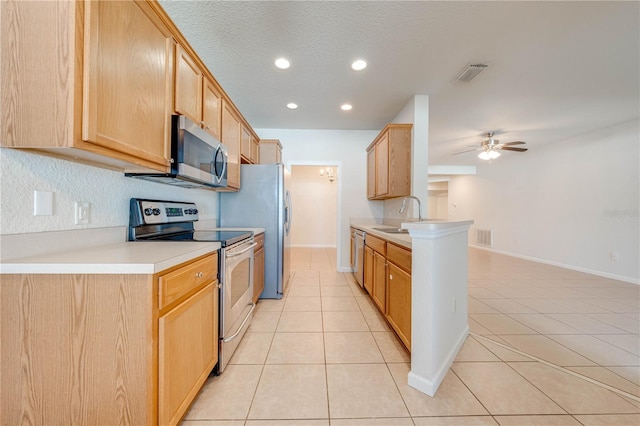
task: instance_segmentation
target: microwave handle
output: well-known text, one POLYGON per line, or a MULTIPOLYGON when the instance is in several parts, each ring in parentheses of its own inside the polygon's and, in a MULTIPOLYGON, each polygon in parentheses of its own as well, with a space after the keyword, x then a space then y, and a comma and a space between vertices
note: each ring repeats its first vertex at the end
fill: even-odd
POLYGON ((214 158, 214 164, 217 164, 217 158, 220 153, 223 157, 223 162, 222 160, 223 165, 222 170, 219 175, 217 172, 217 168, 216 171, 215 178, 216 178, 218 182, 216 183, 220 183, 222 180, 226 171, 227 165, 228 155, 224 150, 221 144, 217 149, 214 158))

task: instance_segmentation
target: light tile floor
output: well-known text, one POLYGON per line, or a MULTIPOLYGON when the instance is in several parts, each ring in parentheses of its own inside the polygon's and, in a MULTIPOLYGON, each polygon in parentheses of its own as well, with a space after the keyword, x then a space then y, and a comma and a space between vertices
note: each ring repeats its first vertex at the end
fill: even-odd
POLYGON ((292 262, 293 278, 283 300, 261 300, 250 328, 222 376, 210 377, 182 423, 186 426, 350 425, 640 425, 640 365, 638 361, 639 286, 471 249, 469 259, 469 321, 472 332, 433 399, 406 385, 410 358, 369 299, 347 274, 335 273, 335 249, 294 249, 292 262))

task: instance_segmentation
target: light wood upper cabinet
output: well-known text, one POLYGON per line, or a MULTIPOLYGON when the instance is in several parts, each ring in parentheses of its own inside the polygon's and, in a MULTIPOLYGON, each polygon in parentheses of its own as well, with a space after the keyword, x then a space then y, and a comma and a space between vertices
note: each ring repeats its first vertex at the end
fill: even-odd
POLYGON ((241 158, 243 163, 254 164, 258 164, 258 139, 245 124, 242 127, 241 154, 241 158))
POLYGON ((367 198, 372 199, 386 199, 411 195, 411 124, 388 124, 367 149, 367 198))
POLYGON ((176 113, 184 115, 194 122, 200 124, 202 120, 203 102, 203 81, 202 72, 192 57, 186 52, 182 46, 176 43, 175 50, 175 84, 174 91, 175 95, 174 104, 176 113))
POLYGON ((6 2, 1 5, 2 28, 13 28, 2 36, 2 95, 3 115, 2 146, 43 150, 76 160, 124 170, 168 170, 171 101, 166 95, 173 71, 170 33, 150 4, 130 2, 6 2))
MULTIPOLYGON (((170 163, 171 113, 184 114, 218 139, 222 138, 222 99, 235 111, 235 119, 249 129, 253 138, 258 138, 160 5, 154 1, 90 1, 38 2, 5 0, 0 3, 0 16, 3 35, 0 39, 0 102, 2 106, 0 147, 32 149, 72 160, 129 172, 168 172, 170 163)), ((240 160, 240 136, 238 132, 237 147, 230 146, 230 153, 237 153, 237 165, 240 160)), ((235 189, 239 188, 239 173, 230 180, 235 189)), ((249 157, 257 162, 256 148, 251 147, 249 157)))
POLYGON ((221 122, 222 100, 221 89, 205 75, 191 55, 180 45, 176 43, 175 65, 174 111, 178 114, 184 115, 208 132, 217 139, 221 139, 221 122))
POLYGON ((222 101, 221 91, 218 86, 208 79, 204 77, 203 82, 203 94, 202 117, 202 127, 220 141, 221 138, 221 123, 222 101))
POLYGON ((222 101, 222 142, 226 147, 228 151, 227 176, 228 190, 238 190, 240 187, 240 151, 242 124, 240 119, 232 105, 225 100, 222 101))
POLYGON ((261 139, 259 145, 259 156, 260 164, 282 163, 282 146, 279 140, 275 139, 261 139))

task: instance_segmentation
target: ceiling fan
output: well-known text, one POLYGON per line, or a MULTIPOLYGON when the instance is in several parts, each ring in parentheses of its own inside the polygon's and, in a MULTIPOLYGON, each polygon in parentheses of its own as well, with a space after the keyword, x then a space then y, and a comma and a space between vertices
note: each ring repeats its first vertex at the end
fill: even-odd
POLYGON ((470 146, 476 149, 468 150, 452 154, 457 155, 474 151, 481 151, 478 155, 479 158, 485 160, 492 160, 497 158, 501 155, 499 151, 505 150, 508 151, 524 152, 528 150, 527 148, 522 148, 514 147, 514 145, 522 145, 526 143, 522 141, 516 141, 504 143, 500 143, 498 139, 494 139, 494 132, 490 132, 485 135, 489 138, 481 142, 480 148, 474 145, 470 146))

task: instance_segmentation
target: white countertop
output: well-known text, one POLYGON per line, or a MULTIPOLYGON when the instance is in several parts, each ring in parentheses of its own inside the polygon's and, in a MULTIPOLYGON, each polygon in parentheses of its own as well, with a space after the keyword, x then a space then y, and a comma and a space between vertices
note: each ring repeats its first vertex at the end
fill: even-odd
POLYGON ((410 249, 412 248, 411 239, 410 235, 407 233, 390 233, 382 231, 377 230, 374 228, 381 228, 396 229, 399 227, 379 224, 351 224, 352 227, 365 231, 366 233, 396 244, 403 247, 410 249))
POLYGON ((214 251, 220 249, 220 243, 214 242, 123 242, 58 253, 45 254, 4 261, 0 266, 0 273, 5 274, 153 274, 214 251))

